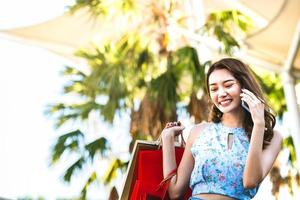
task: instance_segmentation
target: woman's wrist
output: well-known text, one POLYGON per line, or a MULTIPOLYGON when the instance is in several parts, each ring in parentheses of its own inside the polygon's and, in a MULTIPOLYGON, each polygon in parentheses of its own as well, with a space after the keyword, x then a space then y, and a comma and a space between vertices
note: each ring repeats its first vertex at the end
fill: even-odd
POLYGON ((259 126, 257 127, 263 126, 264 128, 265 124, 265 118, 262 116, 258 117, 252 118, 253 122, 253 126, 259 126))
POLYGON ((168 142, 166 141, 173 142, 174 142, 175 138, 174 133, 170 132, 172 131, 166 130, 168 131, 163 131, 162 135, 162 139, 163 143, 168 142))
POLYGON ((253 127, 262 128, 264 129, 265 127, 265 122, 263 121, 259 122, 254 122, 253 127))
POLYGON ((262 136, 265 130, 265 124, 263 123, 254 123, 253 128, 253 132, 251 133, 260 133, 257 135, 261 135, 262 133, 262 136))

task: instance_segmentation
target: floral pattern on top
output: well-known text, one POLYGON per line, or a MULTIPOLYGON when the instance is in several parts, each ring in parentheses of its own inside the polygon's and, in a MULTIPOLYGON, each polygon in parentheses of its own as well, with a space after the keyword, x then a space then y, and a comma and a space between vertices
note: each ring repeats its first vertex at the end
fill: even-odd
POLYGON ((209 193, 220 194, 242 200, 248 200, 254 197, 258 190, 259 184, 256 188, 250 189, 245 189, 243 186, 243 173, 247 155, 249 146, 249 141, 246 133, 243 128, 233 128, 227 127, 221 123, 210 123, 199 135, 195 140, 192 146, 191 151, 195 161, 194 168, 191 175, 190 186, 193 191, 193 195, 204 193, 209 193), (233 134, 233 142, 231 148, 228 148, 228 135, 233 134))

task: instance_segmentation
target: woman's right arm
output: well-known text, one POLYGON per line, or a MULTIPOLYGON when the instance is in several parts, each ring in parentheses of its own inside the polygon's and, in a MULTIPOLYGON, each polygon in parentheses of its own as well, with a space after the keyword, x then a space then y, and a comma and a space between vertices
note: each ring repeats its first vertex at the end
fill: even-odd
POLYGON ((176 175, 171 179, 168 191, 171 199, 179 199, 184 193, 189 185, 190 178, 194 165, 194 159, 191 152, 191 148, 194 141, 196 137, 199 133, 201 128, 203 125, 201 124, 194 127, 191 131, 188 138, 181 162, 177 168, 175 155, 175 149, 174 145, 175 135, 182 134, 183 126, 176 126, 169 128, 164 129, 162 133, 162 137, 163 145, 162 144, 163 152, 163 173, 165 178, 172 170, 177 169, 177 175, 176 175))

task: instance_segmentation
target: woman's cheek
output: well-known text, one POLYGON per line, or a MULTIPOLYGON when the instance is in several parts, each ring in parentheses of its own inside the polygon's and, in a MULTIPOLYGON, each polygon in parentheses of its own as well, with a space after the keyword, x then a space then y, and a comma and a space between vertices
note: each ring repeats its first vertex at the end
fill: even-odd
POLYGON ((211 95, 212 101, 218 108, 218 99, 217 95, 211 95))

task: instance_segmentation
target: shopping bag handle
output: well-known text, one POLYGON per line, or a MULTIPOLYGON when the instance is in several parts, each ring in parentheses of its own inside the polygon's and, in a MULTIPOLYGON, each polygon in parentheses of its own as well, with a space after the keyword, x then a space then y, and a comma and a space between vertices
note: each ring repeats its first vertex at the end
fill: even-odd
POLYGON ((157 185, 156 191, 158 191, 162 189, 163 189, 163 190, 162 194, 164 198, 166 194, 169 187, 170 182, 173 176, 175 176, 177 173, 177 168, 174 169, 162 180, 158 186, 157 185))

